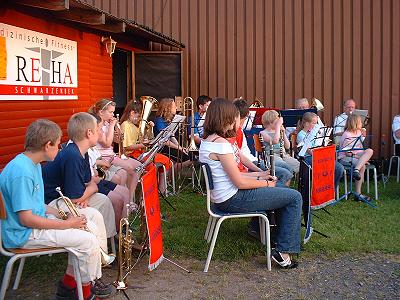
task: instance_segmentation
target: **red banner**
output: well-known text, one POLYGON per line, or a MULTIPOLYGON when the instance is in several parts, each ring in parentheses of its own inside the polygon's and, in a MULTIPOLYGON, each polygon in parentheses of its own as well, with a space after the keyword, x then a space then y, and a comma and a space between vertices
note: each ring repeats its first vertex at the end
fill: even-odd
POLYGON ((150 251, 149 262, 149 270, 153 270, 162 262, 163 258, 163 243, 162 232, 161 219, 160 206, 158 194, 157 178, 156 173, 156 169, 154 165, 151 165, 146 173, 142 176, 141 181, 145 211, 146 222, 147 226, 147 231, 149 235, 149 247, 150 251))
POLYGON ((326 147, 322 147, 313 149, 312 168, 312 180, 311 201, 310 205, 312 209, 321 208, 329 204, 335 200, 334 174, 336 155, 335 149, 336 149, 334 145, 326 147))

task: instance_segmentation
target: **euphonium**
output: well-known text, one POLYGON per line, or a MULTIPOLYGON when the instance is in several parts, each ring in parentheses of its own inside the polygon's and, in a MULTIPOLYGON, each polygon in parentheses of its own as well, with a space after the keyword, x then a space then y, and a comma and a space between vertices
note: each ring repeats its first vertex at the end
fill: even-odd
POLYGON ((119 233, 118 268, 118 277, 116 282, 114 283, 117 289, 118 290, 122 290, 127 289, 127 285, 125 279, 130 273, 132 269, 132 247, 134 243, 132 231, 129 226, 129 215, 130 207, 128 203, 127 208, 127 217, 121 218, 120 223, 119 233))
POLYGON ((312 107, 314 107, 318 110, 316 111, 321 111, 325 108, 324 107, 322 103, 319 99, 313 98, 311 101, 310 106, 312 107))
POLYGON ((195 128, 194 121, 194 102, 193 98, 189 97, 185 97, 183 101, 184 102, 183 107, 184 114, 190 116, 191 120, 190 140, 187 146, 187 151, 189 152, 194 151, 198 151, 198 149, 195 143, 194 138, 194 126, 195 128))
MULTIPOLYGON (((56 200, 56 204, 60 215, 64 220, 68 218, 66 213, 61 209, 59 207, 58 202, 59 200, 63 200, 73 217, 79 217, 80 215, 75 205, 71 200, 71 199, 63 195, 63 194, 60 187, 57 187, 56 190, 60 195, 60 197, 56 200)), ((115 259, 115 255, 111 254, 107 254, 100 246, 100 251, 103 265, 108 265, 112 263, 115 259)), ((90 229, 86 226, 85 225, 84 230, 92 233, 90 229)))
POLYGON ((148 126, 148 119, 152 110, 152 108, 158 101, 154 98, 150 96, 143 96, 140 98, 143 104, 143 107, 140 119, 139 126, 139 139, 138 139, 140 143, 143 143, 146 138, 149 134, 149 130, 152 130, 151 126, 148 126))

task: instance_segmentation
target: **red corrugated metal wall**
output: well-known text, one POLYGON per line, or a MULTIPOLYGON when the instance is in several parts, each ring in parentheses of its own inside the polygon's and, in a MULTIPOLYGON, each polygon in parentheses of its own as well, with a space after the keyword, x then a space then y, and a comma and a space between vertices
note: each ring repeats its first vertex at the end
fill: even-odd
MULTIPOLYGON (((327 124, 331 123, 334 116, 341 112, 343 99, 353 97, 362 109, 369 109, 372 120, 368 130, 374 135, 373 146, 375 153, 379 153, 381 140, 386 142, 385 153, 389 155, 390 127, 392 117, 400 111, 400 1, 395 0, 119 0, 85 0, 91 4, 124 18, 133 19, 186 44, 184 64, 185 93, 194 97, 203 94, 233 98, 241 95, 248 99, 261 98, 269 107, 292 108, 297 97, 315 97, 323 100, 325 106, 324 119, 327 124)), ((155 44, 153 50, 169 49, 155 44)))
POLYGON ((40 118, 46 118, 54 121, 62 127, 64 133, 63 140, 67 139, 66 127, 68 119, 73 113, 81 111, 86 111, 91 104, 102 97, 112 97, 112 61, 108 54, 103 52, 103 48, 100 42, 100 36, 85 32, 52 22, 53 21, 36 18, 28 16, 10 9, 2 9, 0 12, 0 22, 72 40, 77 41, 78 61, 78 100, 26 101, 0 101, 0 168, 2 167, 18 153, 23 150, 24 136, 26 127, 34 120, 40 118))

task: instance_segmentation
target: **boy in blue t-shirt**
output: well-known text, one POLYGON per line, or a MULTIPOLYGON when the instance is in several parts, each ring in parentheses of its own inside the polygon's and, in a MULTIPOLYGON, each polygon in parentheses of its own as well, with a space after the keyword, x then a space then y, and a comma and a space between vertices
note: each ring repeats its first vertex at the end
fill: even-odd
POLYGON ((73 270, 71 263, 71 259, 78 259, 80 271, 82 278, 82 285, 85 299, 95 299, 96 295, 91 291, 95 291, 101 295, 108 295, 112 294, 112 287, 103 285, 93 288, 90 283, 97 280, 101 277, 101 260, 99 238, 101 233, 97 228, 97 221, 99 213, 93 209, 88 209, 85 215, 75 216, 69 215, 67 219, 63 220, 58 210, 44 204, 44 189, 40 162, 54 160, 58 151, 58 147, 62 133, 60 127, 52 121, 41 119, 30 124, 27 130, 25 140, 25 151, 9 162, 0 175, 0 189, 4 198, 7 217, 2 223, 2 230, 3 244, 5 248, 27 248, 63 247, 75 255, 69 255, 68 266, 63 279, 59 281, 56 295, 57 299, 75 298, 77 294, 73 270), (86 225, 90 228, 91 232, 82 230, 86 225))

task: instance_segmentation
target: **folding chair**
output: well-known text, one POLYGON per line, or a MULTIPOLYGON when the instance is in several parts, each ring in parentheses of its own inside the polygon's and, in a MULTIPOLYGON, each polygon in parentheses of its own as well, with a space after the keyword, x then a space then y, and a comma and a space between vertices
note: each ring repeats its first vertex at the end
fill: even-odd
MULTIPOLYGON (((2 255, 10 257, 5 268, 0 293, 0 300, 5 299, 6 291, 9 285, 13 269, 13 266, 16 261, 20 259, 20 261, 14 283, 13 290, 17 290, 20 282, 25 260, 28 257, 35 257, 45 255, 49 255, 68 252, 65 248, 54 247, 33 249, 24 249, 20 248, 10 249, 5 249, 2 244, 1 227, 1 221, 0 224, 0 252, 2 255)), ((77 258, 73 260, 73 268, 77 285, 78 294, 79 300, 83 300, 82 282, 77 258)), ((0 191, 0 219, 4 221, 7 217, 3 197, 0 191)))
POLYGON ((260 161, 261 159, 266 167, 268 167, 267 162, 269 163, 266 156, 264 147, 261 142, 260 137, 258 134, 254 134, 253 136, 254 146, 257 156, 259 166, 260 165, 260 161))
POLYGON ((211 170, 208 164, 203 164, 202 168, 204 176, 207 194, 207 210, 209 214, 209 218, 207 227, 205 235, 206 242, 211 242, 204 270, 204 272, 208 272, 208 270, 211 260, 216 241, 220 227, 223 221, 227 219, 237 218, 254 217, 260 217, 260 228, 261 242, 266 246, 267 250, 267 264, 268 270, 271 270, 271 255, 270 234, 269 221, 265 213, 260 212, 248 213, 226 213, 215 209, 211 207, 211 191, 214 188, 212 179, 211 170))

